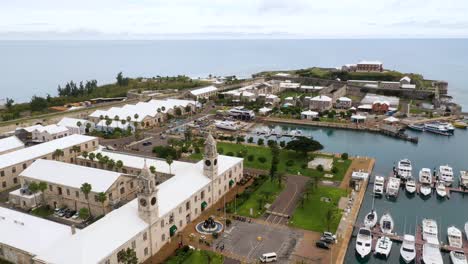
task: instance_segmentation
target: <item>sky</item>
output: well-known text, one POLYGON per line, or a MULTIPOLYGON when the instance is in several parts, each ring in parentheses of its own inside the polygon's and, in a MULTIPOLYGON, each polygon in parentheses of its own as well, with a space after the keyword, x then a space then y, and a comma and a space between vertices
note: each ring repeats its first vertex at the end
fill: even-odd
POLYGON ((468 38, 468 0, 164 0, 74 0, 1 0, 0 5, 0 39, 168 39, 281 38, 468 38))

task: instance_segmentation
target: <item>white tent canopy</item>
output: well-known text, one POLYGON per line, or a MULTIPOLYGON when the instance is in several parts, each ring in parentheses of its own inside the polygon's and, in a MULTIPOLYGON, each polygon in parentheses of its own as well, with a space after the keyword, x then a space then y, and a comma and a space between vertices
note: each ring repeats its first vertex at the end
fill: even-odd
POLYGON ((392 116, 389 117, 383 120, 390 123, 398 122, 400 121, 399 119, 392 116))

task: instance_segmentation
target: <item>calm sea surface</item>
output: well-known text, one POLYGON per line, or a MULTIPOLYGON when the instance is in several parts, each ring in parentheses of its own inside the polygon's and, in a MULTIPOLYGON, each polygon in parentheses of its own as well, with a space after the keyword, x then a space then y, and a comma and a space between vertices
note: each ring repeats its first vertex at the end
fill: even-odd
MULTIPOLYGON (((286 131, 294 129, 301 129, 305 135, 313 137, 324 145, 324 151, 341 153, 347 152, 353 155, 369 156, 377 159, 373 174, 388 176, 396 162, 401 159, 408 158, 413 162, 413 175, 417 177, 419 170, 424 167, 433 168, 440 165, 447 164, 453 167, 458 183, 459 170, 468 170, 468 130, 457 129, 454 136, 448 137, 425 133, 420 133, 408 131, 411 135, 419 136, 419 144, 413 144, 381 135, 370 133, 303 126, 276 125, 268 127, 286 131)), ((450 200, 441 200, 436 198, 436 194, 425 200, 416 195, 408 197, 402 189, 396 201, 390 201, 385 198, 375 199, 375 207, 379 216, 388 211, 396 221, 395 231, 399 234, 409 233, 414 234, 416 225, 420 225, 423 218, 432 218, 438 222, 439 234, 439 240, 447 244, 447 226, 454 225, 464 231, 464 224, 468 219, 468 212, 467 207, 468 197, 453 193, 450 200)), ((368 260, 360 263, 400 263, 399 256, 400 244, 394 243, 388 262, 372 257, 368 260)), ((364 216, 372 209, 372 184, 367 189, 366 197, 359 214, 358 223, 362 223, 364 216)), ((349 246, 346 258, 346 263, 356 263, 360 262, 355 255, 354 244, 356 240, 352 240, 349 246)), ((450 263, 449 254, 444 254, 445 263, 450 263)), ((264 129, 264 125, 257 125, 255 129, 264 129)))
POLYGON ((57 86, 71 80, 75 81, 97 79, 100 84, 113 82, 117 73, 121 71, 130 77, 185 74, 193 77, 213 75, 236 75, 245 78, 253 73, 265 70, 294 69, 314 66, 333 67, 348 63, 353 63, 363 59, 382 60, 386 68, 409 72, 421 73, 427 78, 448 80, 450 92, 459 103, 468 108, 468 82, 467 78, 468 66, 468 40, 462 40, 201 40, 147 41, 0 41, 0 89, 1 93, 0 98, 11 97, 19 101, 28 101, 32 95, 55 94, 57 86))

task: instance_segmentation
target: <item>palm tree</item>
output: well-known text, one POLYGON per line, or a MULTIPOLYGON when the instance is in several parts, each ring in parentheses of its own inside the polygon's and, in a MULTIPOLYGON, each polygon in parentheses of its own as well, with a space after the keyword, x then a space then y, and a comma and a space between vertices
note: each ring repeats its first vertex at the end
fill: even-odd
POLYGON ((96 157, 97 156, 93 153, 89 153, 88 157, 91 161, 95 161, 94 160, 96 157))
POLYGON ((87 159, 88 155, 89 155, 87 151, 83 151, 82 156, 85 158, 83 159, 87 159))
POLYGON ((91 212, 89 200, 89 193, 90 193, 92 189, 92 185, 88 183, 83 183, 81 187, 80 188, 80 189, 83 193, 84 194, 87 201, 89 213, 91 216, 91 212))
POLYGON ((151 173, 155 174, 156 172, 156 168, 154 166, 150 166, 149 168, 151 173))
POLYGON ((161 113, 161 108, 157 108, 157 113, 161 113))
POLYGON ((129 124, 132 118, 129 116, 126 117, 127 122, 129 122, 129 124))
POLYGON ((162 106, 161 109, 163 112, 166 110, 165 106, 162 106))
POLYGON ((102 205, 103 209, 103 212, 104 216, 106 214, 104 204, 107 199, 107 197, 106 193, 102 192, 100 192, 99 194, 98 192, 97 199, 102 205))
POLYGON ((114 118, 115 121, 119 121, 119 119, 120 119, 118 115, 115 115, 114 118))
POLYGON ((57 149, 53 152, 52 156, 57 162, 61 156, 62 158, 64 155, 64 151, 60 149, 57 149))
POLYGON ((113 124, 112 123, 112 120, 108 119, 107 119, 105 123, 106 125, 106 132, 109 132, 109 125, 113 124))
POLYGON ((139 116, 136 112, 134 115, 134 119, 137 120, 139 116))
POLYGON ((77 121, 76 125, 77 125, 79 129, 81 128, 82 124, 82 122, 81 121, 77 121))
POLYGON ((98 160, 102 159, 103 155, 102 157, 102 152, 101 154, 100 152, 95 155, 95 156, 98 160))
POLYGON ((283 182, 285 182, 287 180, 287 176, 283 173, 278 173, 276 176, 278 183, 279 187, 281 187, 283 182))
POLYGON ((112 170, 115 166, 115 161, 113 159, 109 159, 107 162, 108 169, 112 170))
POLYGON ((36 194, 39 190, 39 187, 37 183, 36 182, 32 182, 30 183, 29 183, 28 187, 29 191, 33 194, 35 203, 35 206, 37 206, 36 194))
POLYGON ((124 165, 122 160, 117 160, 119 161, 116 161, 115 165, 118 170, 122 169, 124 165))
POLYGON ((38 189, 42 194, 43 199, 45 199, 45 195, 44 192, 48 187, 47 183, 45 182, 41 182, 43 181, 39 182, 38 187, 38 189))
POLYGON ((101 121, 105 119, 106 118, 102 115, 100 115, 99 118, 101 121))
POLYGON ((76 159, 77 155, 77 153, 81 152, 81 147, 77 145, 76 145, 71 148, 73 149, 71 149, 74 154, 74 161, 75 165, 77 163, 76 159))
POLYGON ((169 174, 173 174, 171 172, 171 165, 173 162, 173 160, 171 156, 170 155, 166 157, 166 162, 169 166, 169 174))
POLYGON ((89 123, 86 123, 85 133, 89 133, 90 132, 91 124, 92 123, 87 122, 89 123))

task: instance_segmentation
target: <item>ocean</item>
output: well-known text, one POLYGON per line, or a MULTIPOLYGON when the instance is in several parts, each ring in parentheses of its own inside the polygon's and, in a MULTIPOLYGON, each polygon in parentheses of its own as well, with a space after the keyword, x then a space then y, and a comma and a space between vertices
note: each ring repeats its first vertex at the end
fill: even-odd
POLYGON ((257 72, 267 70, 283 70, 303 68, 315 66, 328 67, 338 67, 347 63, 355 63, 362 59, 383 61, 385 68, 407 72, 422 73, 426 78, 445 80, 449 82, 449 92, 464 108, 468 107, 468 90, 467 84, 468 60, 468 39, 329 39, 325 40, 200 40, 96 41, 0 41, 0 98, 10 97, 20 102, 27 101, 34 95, 56 94, 57 86, 71 80, 76 81, 96 79, 101 84, 114 82, 118 72, 122 71, 126 77, 146 77, 184 74, 193 77, 205 77, 209 74, 218 75, 235 75, 239 77, 248 77, 257 72))

